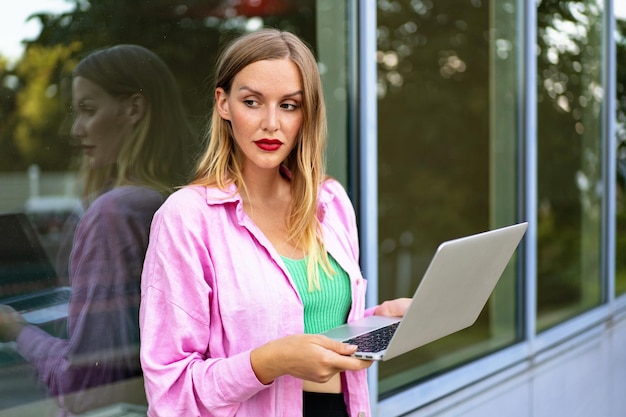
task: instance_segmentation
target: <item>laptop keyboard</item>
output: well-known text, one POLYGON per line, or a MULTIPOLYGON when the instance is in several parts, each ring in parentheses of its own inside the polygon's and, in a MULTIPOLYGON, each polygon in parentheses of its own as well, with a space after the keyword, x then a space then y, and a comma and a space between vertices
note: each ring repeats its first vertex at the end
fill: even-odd
POLYGON ((38 309, 38 308, 61 304, 69 302, 70 295, 70 291, 57 291, 55 292, 49 293, 27 298, 7 303, 10 306, 19 312, 23 312, 38 309))
POLYGON ((147 407, 142 406, 133 404, 120 403, 110 406, 108 406, 91 411, 84 414, 80 414, 80 416, 87 417, 147 417, 147 407))
POLYGON ((358 352, 370 352, 375 353, 387 348, 392 337, 400 323, 399 321, 390 325, 344 341, 346 343, 358 346, 358 352))

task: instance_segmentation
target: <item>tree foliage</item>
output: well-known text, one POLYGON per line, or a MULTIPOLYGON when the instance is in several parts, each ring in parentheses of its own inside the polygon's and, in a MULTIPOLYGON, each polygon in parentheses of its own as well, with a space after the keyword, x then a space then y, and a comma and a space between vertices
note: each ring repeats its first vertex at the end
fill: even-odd
POLYGON ((0 59, 0 73, 2 100, 0 134, 0 165, 5 170, 22 170, 32 163, 37 163, 45 170, 66 170, 71 163, 71 142, 68 137, 69 127, 69 77, 73 67, 82 56, 96 49, 123 43, 139 44, 153 50, 169 65, 178 81, 191 119, 201 132, 206 120, 206 115, 212 96, 207 89, 217 54, 224 42, 236 34, 262 25, 288 29, 298 34, 315 47, 315 25, 314 0, 293 2, 284 0, 269 0, 235 2, 228 0, 184 0, 177 2, 166 0, 129 0, 121 3, 117 0, 67 0, 73 5, 70 11, 58 14, 36 13, 29 18, 41 21, 42 29, 34 40, 26 42, 26 50, 13 69, 0 59))

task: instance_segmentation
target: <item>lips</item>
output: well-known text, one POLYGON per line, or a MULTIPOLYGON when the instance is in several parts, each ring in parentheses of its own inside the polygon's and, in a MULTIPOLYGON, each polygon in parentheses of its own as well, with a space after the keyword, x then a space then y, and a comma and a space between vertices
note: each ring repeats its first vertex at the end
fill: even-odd
POLYGON ((275 139, 262 139, 254 142, 259 148, 265 151, 275 151, 279 149, 283 143, 279 140, 275 139))

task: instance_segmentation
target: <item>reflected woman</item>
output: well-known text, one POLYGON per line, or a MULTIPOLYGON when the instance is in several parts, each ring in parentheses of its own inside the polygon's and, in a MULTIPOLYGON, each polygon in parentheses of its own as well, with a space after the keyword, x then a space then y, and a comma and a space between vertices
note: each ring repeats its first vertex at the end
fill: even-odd
POLYGON ((163 61, 151 51, 137 45, 119 45, 92 53, 82 60, 73 71, 72 98, 75 116, 71 132, 85 153, 83 175, 85 211, 76 228, 69 263, 69 277, 72 290, 66 339, 56 338, 36 327, 28 324, 6 305, 0 309, 0 341, 16 340, 18 352, 34 366, 52 394, 58 397, 60 406, 69 412, 76 413, 114 402, 145 403, 142 374, 139 359, 139 336, 138 319, 140 295, 140 281, 151 221, 154 214, 174 188, 188 181, 188 169, 193 166, 192 159, 196 138, 186 117, 174 77, 163 61))

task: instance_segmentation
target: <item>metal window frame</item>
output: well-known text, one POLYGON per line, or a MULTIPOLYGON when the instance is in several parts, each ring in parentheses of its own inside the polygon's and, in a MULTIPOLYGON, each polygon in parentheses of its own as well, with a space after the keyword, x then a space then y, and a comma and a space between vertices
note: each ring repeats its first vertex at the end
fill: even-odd
MULTIPOLYGON (((358 24, 358 65, 359 69, 358 94, 360 98, 357 104, 359 108, 359 121, 358 172, 360 231, 362 268, 364 276, 368 279, 366 298, 366 306, 370 307, 378 304, 378 211, 377 120, 377 68, 376 61, 377 37, 376 2, 365 0, 358 0, 357 20, 358 24)), ((374 415, 377 415, 378 367, 375 363, 368 370, 368 381, 370 392, 370 402, 374 415)))
MULTIPOLYGON (((626 314, 626 295, 615 299, 615 186, 616 152, 614 148, 616 88, 615 21, 612 0, 604 0, 606 32, 604 36, 605 65, 604 76, 605 88, 603 126, 604 205, 602 278, 606 293, 603 304, 564 323, 539 334, 536 329, 537 191, 537 114, 536 67, 537 1, 517 0, 520 47, 518 51, 520 68, 518 113, 520 125, 520 217, 530 222, 522 250, 521 311, 521 342, 382 400, 378 401, 378 371, 375 363, 368 371, 373 416, 400 416, 442 399, 461 389, 471 391, 488 377, 495 387, 499 382, 528 371, 536 359, 551 357, 551 353, 564 349, 580 342, 581 334, 587 333, 593 337, 606 321, 626 314)), ((376 34, 377 30, 376 3, 368 0, 358 0, 355 6, 358 55, 358 102, 353 104, 357 107, 359 139, 356 158, 358 178, 354 185, 359 187, 358 202, 361 235, 362 268, 368 280, 367 305, 372 306, 378 303, 377 148, 377 101, 376 34)))

